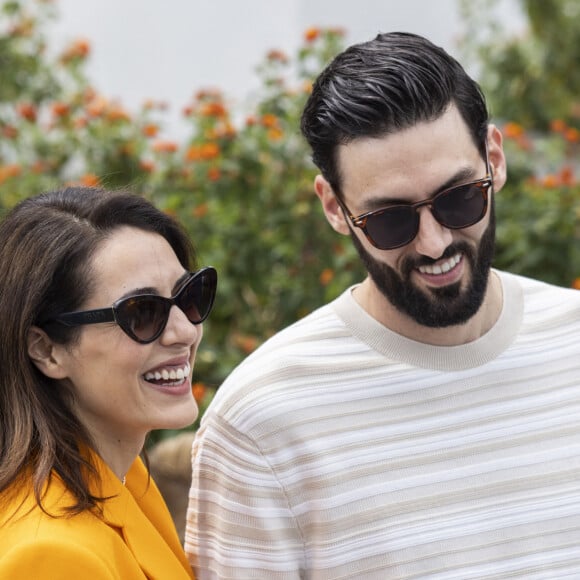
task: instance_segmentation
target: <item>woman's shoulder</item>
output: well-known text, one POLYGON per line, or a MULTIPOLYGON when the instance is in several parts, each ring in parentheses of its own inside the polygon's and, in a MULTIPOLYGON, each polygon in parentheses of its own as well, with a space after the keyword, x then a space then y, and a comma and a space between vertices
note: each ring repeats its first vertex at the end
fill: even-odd
POLYGON ((44 538, 50 543, 64 541, 74 544, 82 544, 86 539, 86 535, 98 533, 100 519, 96 514, 88 510, 71 516, 66 508, 74 504, 74 497, 58 477, 52 477, 49 484, 45 486, 41 496, 42 506, 38 504, 31 481, 14 485, 0 494, 0 545, 14 544, 21 540, 26 541, 32 539, 37 542, 44 538))

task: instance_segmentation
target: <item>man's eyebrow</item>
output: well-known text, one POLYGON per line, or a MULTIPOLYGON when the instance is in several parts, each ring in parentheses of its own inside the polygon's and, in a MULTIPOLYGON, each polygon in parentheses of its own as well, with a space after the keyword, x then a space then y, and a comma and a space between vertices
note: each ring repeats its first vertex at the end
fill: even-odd
MULTIPOLYGON (((459 169, 449 178, 430 194, 420 200, 429 199, 441 192, 452 187, 473 181, 476 177, 476 170, 471 167, 464 167, 459 169)), ((407 205, 411 203, 408 199, 397 198, 390 196, 389 197, 381 196, 382 197, 371 198, 366 204, 369 209, 366 211, 371 211, 392 205, 407 205)))

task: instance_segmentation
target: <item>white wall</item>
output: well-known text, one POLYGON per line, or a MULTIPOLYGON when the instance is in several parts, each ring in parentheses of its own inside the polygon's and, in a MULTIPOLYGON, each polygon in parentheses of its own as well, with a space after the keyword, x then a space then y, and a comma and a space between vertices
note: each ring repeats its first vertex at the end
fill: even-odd
MULTIPOLYGON (((269 49, 278 48, 291 55, 301 42, 303 31, 310 26, 337 26, 347 30, 347 44, 367 40, 380 32, 403 30, 422 34, 457 55, 456 40, 461 31, 456 0, 69 0, 60 0, 56 3, 60 16, 53 28, 53 40, 57 45, 78 37, 85 37, 91 41, 93 50, 88 65, 88 73, 98 90, 107 96, 118 98, 132 110, 149 98, 168 101, 171 107, 169 121, 175 131, 181 109, 199 88, 218 87, 240 107, 245 97, 259 86, 254 70, 269 49)), ((500 0, 501 14, 516 26, 521 19, 516 0, 500 0)))

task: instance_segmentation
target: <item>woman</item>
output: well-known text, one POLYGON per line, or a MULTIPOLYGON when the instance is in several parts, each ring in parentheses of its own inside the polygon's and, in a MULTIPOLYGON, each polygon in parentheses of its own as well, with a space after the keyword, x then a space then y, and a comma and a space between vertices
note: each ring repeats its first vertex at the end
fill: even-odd
POLYGON ((177 579, 193 577, 164 502, 139 457, 149 430, 184 427, 194 422, 198 411, 191 390, 191 372, 202 335, 202 324, 213 306, 217 279, 215 270, 209 267, 191 274, 193 251, 187 236, 173 220, 140 197, 129 194, 82 188, 70 188, 25 200, 0 223, 0 369, 0 577, 47 579, 177 579))

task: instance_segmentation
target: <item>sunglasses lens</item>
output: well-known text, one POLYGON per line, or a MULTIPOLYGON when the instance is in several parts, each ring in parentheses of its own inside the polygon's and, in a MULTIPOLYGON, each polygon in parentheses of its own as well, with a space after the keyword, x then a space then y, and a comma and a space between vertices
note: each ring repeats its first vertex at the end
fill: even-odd
POLYGON ((486 199, 484 189, 476 184, 467 185, 456 187, 440 194, 435 199, 433 203, 433 213, 436 219, 444 226, 457 229, 467 227, 474 224, 485 216, 486 206, 486 199))
POLYGON ((163 299, 149 296, 136 296, 126 300, 120 305, 117 313, 119 325, 131 336, 140 342, 152 342, 160 333, 166 324, 171 305, 163 299))
POLYGON ((210 313, 214 301, 217 283, 217 276, 215 270, 209 268, 193 276, 187 284, 182 289, 176 299, 176 303, 192 323, 198 324, 204 321, 210 313))
POLYGON ((386 250, 402 246, 410 242, 415 236, 418 230, 419 221, 419 217, 417 213, 412 207, 404 206, 397 206, 384 209, 384 210, 368 216, 366 223, 366 230, 367 234, 373 241, 377 248, 386 250))

